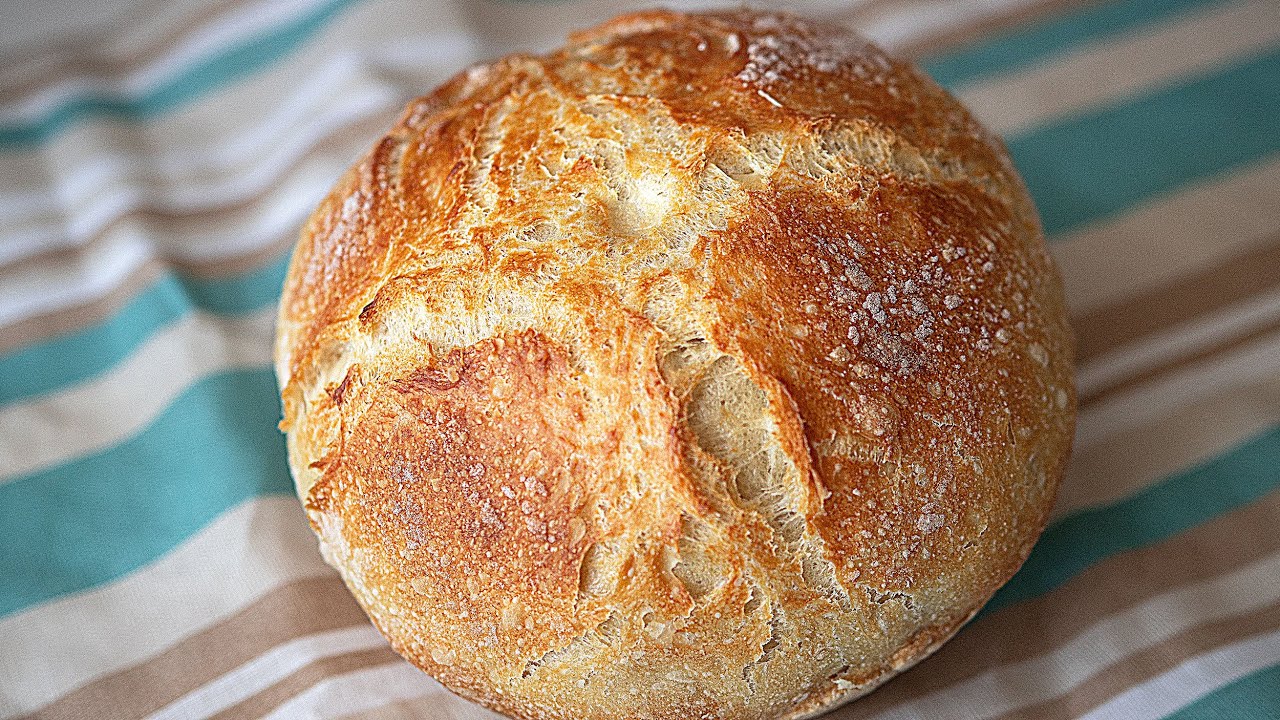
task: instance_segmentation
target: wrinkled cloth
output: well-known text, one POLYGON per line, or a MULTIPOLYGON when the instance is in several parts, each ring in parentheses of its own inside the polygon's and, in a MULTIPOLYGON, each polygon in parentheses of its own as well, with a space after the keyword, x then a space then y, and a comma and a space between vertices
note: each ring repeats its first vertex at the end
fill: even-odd
MULTIPOLYGON (((388 127, 405 102, 479 59, 556 46, 567 32, 633 7, 603 0, 175 0, 8 5, 0 19, 0 716, 128 718, 479 718, 493 715, 452 695, 392 653, 321 558, 290 484, 270 359, 274 307, 299 224, 336 178, 388 127)), ((1050 246, 1062 269, 1079 346, 1080 419, 1074 455, 1050 526, 1020 574, 942 651, 832 718, 1280 718, 1280 18, 1275 0, 989 0, 978 4, 925 0, 812 1, 791 8, 851 26, 920 63, 1004 138, 1040 209, 1050 246)))

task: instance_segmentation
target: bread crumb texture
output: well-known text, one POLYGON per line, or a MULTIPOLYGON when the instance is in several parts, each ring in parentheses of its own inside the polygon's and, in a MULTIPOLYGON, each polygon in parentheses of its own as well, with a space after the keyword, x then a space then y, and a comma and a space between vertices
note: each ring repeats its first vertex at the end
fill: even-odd
POLYGON ((286 284, 276 347, 291 465, 323 550, 394 648, 453 690, 515 718, 572 719, 804 718, 862 694, 940 646, 1017 569, 1043 527, 1069 450, 1075 411, 1071 342, 1060 287, 1034 209, 1000 142, 921 72, 842 30, 780 15, 740 11, 721 14, 636 13, 572 36, 568 47, 546 57, 514 56, 468 70, 417 102, 325 200, 304 229, 286 284))

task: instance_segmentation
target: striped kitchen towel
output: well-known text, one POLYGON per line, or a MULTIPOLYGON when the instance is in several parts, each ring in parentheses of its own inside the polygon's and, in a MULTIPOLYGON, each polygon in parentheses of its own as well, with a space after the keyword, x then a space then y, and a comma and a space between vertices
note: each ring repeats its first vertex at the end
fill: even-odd
MULTIPOLYGON (((619 0, 95 0, 0 7, 0 717, 67 718, 493 718, 452 695, 393 655, 322 560, 290 487, 269 360, 273 313, 289 249, 304 215, 409 100, 476 59, 557 45, 565 31, 632 8, 619 0)), ((1081 411, 1075 454, 1051 525, 1024 568, 969 627, 937 655, 833 718, 1280 718, 1280 4, 1274 0, 866 0, 810 0, 792 9, 851 25, 920 62, 1004 137, 1040 208, 1051 247, 1063 270, 1080 348, 1081 411)))

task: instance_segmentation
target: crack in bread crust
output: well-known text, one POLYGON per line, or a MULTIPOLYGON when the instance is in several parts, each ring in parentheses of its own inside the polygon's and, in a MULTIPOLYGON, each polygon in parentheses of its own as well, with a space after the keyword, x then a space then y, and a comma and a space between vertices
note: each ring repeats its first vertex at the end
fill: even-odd
POLYGON ((339 184, 307 223, 285 284, 276 349, 291 467, 327 557, 397 651, 459 693, 519 718, 793 718, 814 714, 866 692, 944 643, 1020 565, 1043 526, 1068 454, 1074 419, 1073 352, 1058 279, 1029 199, 1001 144, 920 71, 841 31, 782 15, 741 11, 699 15, 659 12, 634 14, 574 36, 568 47, 544 57, 515 56, 468 70, 407 108, 399 124, 339 184))

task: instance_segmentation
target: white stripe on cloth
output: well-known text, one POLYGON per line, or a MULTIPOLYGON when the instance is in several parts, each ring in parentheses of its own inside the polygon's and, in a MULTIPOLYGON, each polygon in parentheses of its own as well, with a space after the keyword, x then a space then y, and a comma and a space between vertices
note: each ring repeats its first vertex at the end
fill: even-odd
POLYGON ((1280 375, 1263 371, 1252 377, 1241 377, 1227 389, 1220 389, 1193 402, 1178 405, 1168 412, 1146 421, 1131 420, 1127 427, 1102 440, 1083 445, 1078 442, 1073 450, 1052 515, 1054 519, 1088 508, 1110 504, 1150 486, 1184 469, 1196 466, 1228 451, 1242 442, 1280 424, 1280 375))
POLYGON ((0 717, 29 713, 94 679, 110 674, 154 655, 247 606, 271 590, 296 580, 332 574, 316 550, 316 541, 295 497, 271 497, 252 500, 233 508, 154 563, 102 587, 70 595, 0 619, 0 717))
POLYGON ((1200 400, 1228 392, 1233 388, 1280 374, 1280 330, 1263 336, 1231 351, 1214 355, 1154 378, 1082 408, 1078 417, 1076 445, 1086 449, 1130 427, 1169 415, 1200 400))
POLYGON ((452 694, 427 675, 405 662, 396 662, 335 676, 315 685, 274 710, 263 720, 288 720, 334 718, 370 710, 399 701, 411 700, 431 708, 436 712, 424 713, 424 717, 444 717, 453 720, 502 720, 502 717, 452 694))
POLYGON ((909 701, 876 715, 877 720, 905 720, 924 717, 993 717, 1057 697, 1073 689, 1101 670, 1123 661, 1128 656, 1199 626, 1266 607, 1280 599, 1280 584, 1273 581, 1280 572, 1280 554, 1274 554, 1262 560, 1222 576, 1178 588, 1100 620, 1068 642, 1041 656, 992 668, 979 675, 909 701))
POLYGON ((986 78, 956 91, 958 96, 990 130, 1003 134, 1017 133, 1054 118, 1084 112, 1187 76, 1199 75, 1238 58, 1249 56, 1280 42, 1280 4, 1270 0, 1249 0, 1242 2, 1208 6, 1204 11, 1143 26, 1132 34, 1077 47, 1044 63, 1015 73, 986 78))
MULTIPOLYGON (((306 84, 293 90, 273 108, 264 108, 261 122, 241 135, 221 137, 215 128, 205 142, 144 154, 124 150, 127 146, 103 143, 102 136, 91 142, 102 143, 52 177, 57 186, 0 195, 0 212, 9 222, 0 246, 0 262, 10 262, 35 253, 82 245, 122 215, 143 210, 171 214, 193 213, 243 202, 268 192, 301 157, 338 129, 360 119, 394 109, 400 97, 388 87, 371 82, 352 54, 329 59, 306 84)), ((129 134, 117 127, 104 134, 123 136, 129 134)))
POLYGON ((1252 296, 1234 305, 1178 326, 1166 328, 1150 336, 1098 356, 1077 368, 1077 382, 1080 395, 1090 395, 1166 362, 1191 355, 1201 349, 1244 335, 1253 330, 1280 321, 1280 288, 1252 296))
POLYGON ((198 25, 197 18, 207 15, 221 16, 229 5, 234 6, 237 0, 128 0, 105 8, 94 8, 90 3, 78 2, 82 14, 71 18, 57 17, 47 3, 24 5, 16 3, 18 9, 37 16, 25 20, 11 16, 12 22, 0 24, 0 92, 18 86, 48 85, 70 65, 101 62, 120 64, 143 49, 158 46, 171 41, 182 29, 198 25), (37 23, 42 27, 42 36, 30 33, 30 26, 37 23), (109 12, 110 17, 102 17, 103 11, 109 12))
POLYGON ((0 107, 0 123, 5 125, 35 121, 67 101, 83 95, 137 97, 180 74, 189 67, 226 48, 237 44, 323 6, 331 0, 258 0, 214 19, 205 25, 184 34, 174 48, 145 66, 131 68, 125 77, 83 76, 65 79, 40 88, 32 94, 0 107))
POLYGON ((149 716, 149 720, 182 720, 213 715, 246 699, 315 661, 329 657, 387 646, 387 642, 372 625, 366 624, 297 638, 277 646, 210 683, 186 695, 149 716))
MULTIPOLYGON (((443 79, 441 69, 451 69, 471 56, 471 47, 451 37, 421 36, 412 45, 387 41, 369 50, 336 50, 316 60, 315 66, 287 66, 270 77, 235 86, 178 114, 139 125, 81 125, 68 129, 54 147, 12 154, 15 172, 0 185, 0 213, 11 219, 0 240, 0 262, 9 262, 35 253, 83 244, 121 215, 141 211, 177 214, 205 212, 245 201, 268 190, 296 160, 339 129, 360 119, 383 116, 388 127, 403 101, 443 79)), ((362 148, 373 144, 373 135, 361 141, 362 148)), ((353 158, 345 157, 337 175, 353 158)))
POLYGON ((1071 314, 1077 316, 1112 305, 1183 276, 1211 266, 1224 259, 1265 245, 1280 228, 1280 202, 1276 202, 1275 189, 1280 186, 1280 155, 1273 155, 1245 168, 1154 199, 1124 215, 1075 232, 1052 243, 1050 248, 1063 274, 1071 314))
POLYGON ((5 457, 0 483, 115 445, 144 428, 173 402, 185 389, 202 378, 221 371, 265 367, 270 361, 275 314, 274 306, 248 316, 230 318, 202 313, 191 313, 150 338, 129 357, 107 373, 71 387, 0 407, 0 456, 5 457))
POLYGON ((1147 682, 1128 690, 1083 716, 1079 720, 1159 720, 1211 693, 1251 674, 1280 663, 1280 630, 1250 638, 1194 657, 1176 668, 1147 682))
POLYGON ((958 4, 953 0, 907 0, 898 2, 868 3, 871 9, 859 15, 856 29, 867 37, 889 49, 911 44, 923 38, 932 37, 969 26, 976 26, 990 20, 1040 3, 1043 0, 980 0, 958 4))
POLYGON ((0 268, 0 328, 43 314, 65 310, 90 301, 105 297, 143 266, 153 255, 144 240, 127 243, 90 247, 84 254, 60 257, 49 263, 7 272, 0 268))

